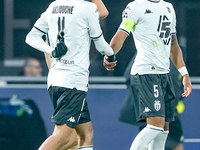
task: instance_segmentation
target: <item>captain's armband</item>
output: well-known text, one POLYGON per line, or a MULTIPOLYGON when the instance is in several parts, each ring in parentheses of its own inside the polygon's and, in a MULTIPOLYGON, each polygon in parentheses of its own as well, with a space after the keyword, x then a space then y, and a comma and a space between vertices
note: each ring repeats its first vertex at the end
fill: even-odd
POLYGON ((133 28, 135 24, 132 20, 126 18, 125 17, 120 25, 119 29, 123 30, 124 31, 128 34, 130 33, 133 28))

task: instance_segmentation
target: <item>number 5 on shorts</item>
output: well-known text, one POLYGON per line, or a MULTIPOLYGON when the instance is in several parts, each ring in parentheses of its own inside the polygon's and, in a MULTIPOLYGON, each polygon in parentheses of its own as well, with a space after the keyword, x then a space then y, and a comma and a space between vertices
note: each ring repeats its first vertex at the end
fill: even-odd
POLYGON ((157 98, 159 96, 158 85, 154 85, 154 96, 157 98))

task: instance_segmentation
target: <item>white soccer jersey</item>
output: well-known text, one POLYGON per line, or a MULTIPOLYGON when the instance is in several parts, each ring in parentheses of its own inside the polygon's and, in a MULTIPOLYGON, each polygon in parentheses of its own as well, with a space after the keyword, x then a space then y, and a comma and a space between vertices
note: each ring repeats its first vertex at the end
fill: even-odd
POLYGON ((162 0, 158 1, 142 0, 135 0, 127 5, 123 13, 123 21, 119 29, 124 31, 129 34, 131 30, 134 39, 137 51, 137 55, 134 63, 131 70, 131 74, 163 74, 169 72, 169 65, 170 63, 169 58, 171 46, 171 35, 176 33, 176 22, 175 13, 172 5, 169 3, 162 0))
POLYGON ((89 52, 91 40, 93 38, 97 38, 102 35, 102 31, 99 24, 99 13, 97 8, 95 4, 82 0, 57 0, 52 2, 47 9, 41 16, 37 21, 34 26, 36 29, 40 30, 45 33, 48 32, 50 44, 54 48, 58 42, 57 35, 62 36, 61 32, 65 33, 64 34, 65 43, 68 49, 67 53, 63 57, 59 59, 53 59, 53 65, 49 71, 48 80, 48 88, 50 85, 71 88, 76 88, 79 90, 87 91, 89 71, 88 72, 89 64, 89 52))

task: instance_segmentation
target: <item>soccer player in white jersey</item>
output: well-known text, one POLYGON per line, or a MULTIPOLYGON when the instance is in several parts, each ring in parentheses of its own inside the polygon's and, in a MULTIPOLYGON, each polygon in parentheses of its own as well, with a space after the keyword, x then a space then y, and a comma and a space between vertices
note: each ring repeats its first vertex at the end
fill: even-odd
MULTIPOLYGON (((74 130, 71 135, 70 138, 69 142, 60 148, 59 150, 66 150, 68 149, 73 150, 77 150, 78 148, 79 143, 80 139, 79 141, 79 136, 77 134, 75 130, 74 130)), ((100 0, 92 0, 92 1, 97 7, 99 11, 99 18, 102 19, 103 19, 107 17, 109 13, 106 7, 102 1, 100 0)), ((49 69, 54 68, 54 66, 56 63, 56 58, 50 57, 50 55, 46 53, 45 52, 45 57, 47 65, 49 69)), ((46 43, 49 44, 48 41, 49 41, 48 38, 48 34, 46 37, 46 43)))
MULTIPOLYGON (((173 114, 175 107, 174 103, 175 99, 174 91, 169 73, 169 58, 170 58, 183 77, 184 92, 181 96, 186 97, 191 94, 192 88, 188 73, 183 60, 182 53, 177 41, 176 34, 176 21, 175 14, 172 4, 161 0, 135 0, 127 5, 123 13, 123 20, 118 30, 112 39, 110 44, 116 54, 121 48, 128 35, 132 32, 137 50, 137 55, 131 71, 131 84, 134 84, 137 80, 138 101, 135 101, 137 108, 135 108, 138 117, 138 121, 146 120, 147 126, 142 131, 138 133, 131 146, 130 150, 164 150, 164 146, 168 133, 168 122, 173 120, 173 114)), ((104 58, 104 66, 109 70, 113 70, 117 62, 109 62, 106 56, 104 58)))
POLYGON ((89 65, 89 52, 91 39, 93 39, 96 49, 102 54, 112 56, 114 53, 108 44, 104 40, 99 23, 99 13, 95 4, 81 0, 57 0, 52 2, 47 9, 36 22, 26 38, 26 42, 33 47, 54 57, 56 61, 53 68, 50 69, 48 77, 48 89, 54 108, 54 113, 52 116, 52 120, 55 124, 55 128, 53 134, 40 146, 39 150, 56 150, 67 144, 73 131, 75 128, 80 138, 80 145, 79 149, 84 150, 93 150, 92 142, 93 136, 93 131, 88 108, 85 99, 88 87, 88 79, 89 73, 88 69, 89 65), (42 36, 48 32, 49 37, 50 47, 43 41, 42 36))

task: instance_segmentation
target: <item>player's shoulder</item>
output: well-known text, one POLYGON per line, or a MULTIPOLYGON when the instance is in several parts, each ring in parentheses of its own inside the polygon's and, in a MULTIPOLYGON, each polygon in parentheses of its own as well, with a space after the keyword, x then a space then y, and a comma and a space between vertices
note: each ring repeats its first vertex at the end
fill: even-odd
POLYGON ((162 2, 167 6, 173 8, 173 7, 172 3, 168 2, 167 2, 163 0, 162 2))
POLYGON ((91 13, 92 11, 92 13, 96 11, 97 10, 98 10, 96 5, 93 3, 89 1, 83 0, 72 0, 77 2, 74 3, 79 3, 80 7, 83 11, 83 12, 87 13, 91 13))
MULTIPOLYGON (((92 8, 97 6, 93 3, 88 1, 82 0, 71 0, 69 1, 67 1, 71 4, 72 2, 72 4, 75 3, 80 5, 84 7, 82 8, 86 7, 88 7, 92 8), (71 3, 69 2, 71 1, 71 3)), ((50 3, 50 5, 64 4, 62 3, 66 0, 56 0, 50 3)))
POLYGON ((54 0, 56 1, 51 2, 48 7, 47 10, 50 9, 51 9, 55 6, 58 5, 59 1, 58 0, 54 0))
POLYGON ((139 16, 143 10, 144 8, 144 2, 146 1, 142 0, 135 0, 129 3, 128 4, 124 10, 124 12, 125 12, 131 16, 131 14, 134 14, 135 17, 136 15, 139 16))
POLYGON ((51 2, 49 6, 49 7, 57 4, 58 3, 60 2, 58 0, 54 0, 56 1, 51 2))
POLYGON ((88 13, 91 14, 96 14, 94 13, 98 12, 98 10, 97 6, 93 3, 88 1, 82 0, 81 1, 83 5, 82 4, 83 7, 81 8, 83 8, 85 13, 88 14, 88 13))
POLYGON ((137 10, 141 9, 141 6, 142 8, 145 2, 144 0, 135 0, 129 3, 128 4, 126 7, 126 9, 131 10, 137 10))
POLYGON ((136 7, 138 4, 138 0, 134 0, 134 1, 129 2, 127 6, 131 8, 136 7))
POLYGON ((163 0, 163 2, 165 5, 169 10, 170 12, 171 10, 174 14, 175 10, 174 12, 174 8, 172 4, 173 3, 167 2, 163 0))
POLYGON ((58 5, 64 5, 66 4, 75 5, 75 7, 77 7, 79 11, 83 13, 81 14, 88 14, 86 13, 96 12, 96 10, 98 10, 96 5, 93 3, 88 1, 82 0, 68 0, 70 1, 62 0, 56 0, 52 2, 49 6, 49 8, 51 8, 58 5))
POLYGON ((96 5, 93 3, 89 1, 83 0, 77 0, 77 2, 79 2, 83 7, 84 8, 92 9, 96 9, 96 5))

